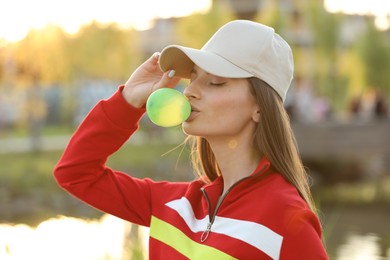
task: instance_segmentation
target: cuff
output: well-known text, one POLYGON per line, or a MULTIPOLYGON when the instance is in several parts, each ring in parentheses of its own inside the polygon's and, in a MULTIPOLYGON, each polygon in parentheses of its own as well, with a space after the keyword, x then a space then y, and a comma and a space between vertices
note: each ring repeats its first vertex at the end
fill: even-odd
POLYGON ((136 108, 129 104, 124 98, 122 94, 123 89, 125 85, 121 85, 115 93, 111 97, 107 99, 102 102, 103 109, 108 118, 116 125, 119 127, 129 129, 137 128, 139 121, 144 114, 146 110, 145 108, 136 108))

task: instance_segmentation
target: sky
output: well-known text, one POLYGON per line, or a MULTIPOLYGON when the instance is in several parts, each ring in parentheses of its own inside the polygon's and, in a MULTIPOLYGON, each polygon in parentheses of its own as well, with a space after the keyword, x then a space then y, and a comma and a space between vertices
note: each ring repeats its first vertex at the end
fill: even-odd
MULTIPOLYGON (((164 18, 185 16, 195 12, 207 12, 211 7, 211 0, 109 0, 61 0, 9 0, 0 5, 0 39, 4 39, 8 41, 17 41, 23 39, 31 28, 42 29, 48 24, 54 24, 60 26, 69 33, 75 33, 81 25, 87 24, 94 20, 103 23, 116 22, 125 28, 132 27, 140 30, 149 28, 154 18, 164 18)), ((376 23, 379 28, 385 29, 390 27, 390 0, 324 0, 324 4, 327 9, 332 12, 341 12, 353 14, 374 14, 376 17, 376 23)))

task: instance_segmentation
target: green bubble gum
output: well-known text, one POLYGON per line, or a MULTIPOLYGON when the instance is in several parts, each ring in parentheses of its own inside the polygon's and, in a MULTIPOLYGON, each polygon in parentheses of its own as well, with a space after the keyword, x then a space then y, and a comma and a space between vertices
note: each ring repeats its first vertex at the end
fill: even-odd
POLYGON ((185 121, 190 116, 191 112, 191 106, 186 96, 180 92, 174 89, 167 88, 163 88, 155 91, 150 95, 146 103, 146 109, 148 116, 153 123, 159 126, 164 127, 171 127, 179 125, 185 121))

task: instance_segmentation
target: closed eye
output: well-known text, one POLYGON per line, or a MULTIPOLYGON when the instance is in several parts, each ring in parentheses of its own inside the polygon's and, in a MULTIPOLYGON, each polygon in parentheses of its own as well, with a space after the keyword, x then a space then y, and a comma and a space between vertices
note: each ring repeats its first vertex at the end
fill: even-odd
POLYGON ((226 82, 217 83, 211 82, 210 81, 210 85, 215 86, 222 86, 226 84, 226 82))

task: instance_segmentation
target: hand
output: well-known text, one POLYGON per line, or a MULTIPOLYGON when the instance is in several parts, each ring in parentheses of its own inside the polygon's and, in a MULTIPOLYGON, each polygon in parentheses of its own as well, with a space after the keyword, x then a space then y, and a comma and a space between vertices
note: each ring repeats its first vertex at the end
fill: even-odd
POLYGON ((158 63, 159 53, 155 53, 147 60, 141 65, 137 68, 127 81, 123 90, 122 94, 127 102, 133 106, 139 108, 144 106, 150 94, 154 91, 160 88, 165 87, 171 88, 175 87, 178 83, 180 79, 179 77, 174 77, 174 71, 172 70, 166 72, 162 72, 160 68, 158 63))

